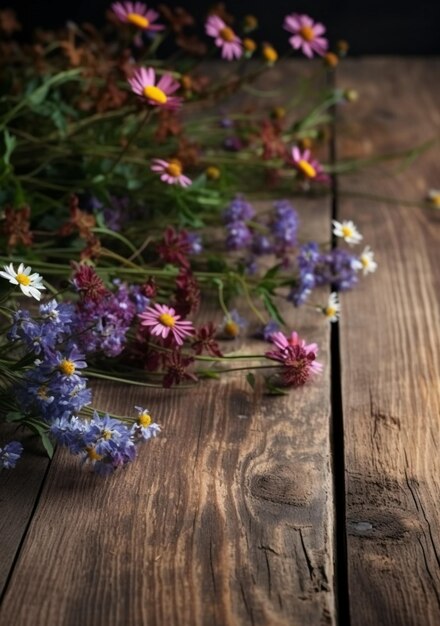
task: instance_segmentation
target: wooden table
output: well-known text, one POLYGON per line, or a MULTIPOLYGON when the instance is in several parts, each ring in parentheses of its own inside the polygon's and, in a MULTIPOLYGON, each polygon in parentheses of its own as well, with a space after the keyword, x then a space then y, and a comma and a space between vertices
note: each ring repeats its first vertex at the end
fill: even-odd
MULTIPOLYGON (((430 187, 440 187, 440 153, 437 145, 406 167, 382 164, 357 175, 339 179, 331 199, 301 202, 300 207, 308 234, 330 232, 332 215, 353 219, 378 255, 379 271, 343 298, 343 320, 333 330, 305 310, 295 320, 304 337, 320 343, 325 372, 321 380, 280 400, 253 394, 241 376, 203 386, 188 396, 181 391, 151 394, 136 388, 100 387, 96 404, 119 413, 137 404, 147 405, 164 428, 162 437, 142 449, 139 460, 125 471, 104 479, 78 470, 75 459, 59 450, 51 464, 39 453, 23 458, 16 470, 0 474, 0 587, 3 591, 0 625, 13 626, 264 625, 438 626, 440 622, 440 432, 440 212, 417 206, 430 187), (393 204, 382 197, 398 198, 393 204)), ((343 62, 335 77, 339 86, 358 89, 360 100, 340 113, 333 147, 337 157, 362 157, 408 149, 440 134, 440 60, 367 59, 343 62)))

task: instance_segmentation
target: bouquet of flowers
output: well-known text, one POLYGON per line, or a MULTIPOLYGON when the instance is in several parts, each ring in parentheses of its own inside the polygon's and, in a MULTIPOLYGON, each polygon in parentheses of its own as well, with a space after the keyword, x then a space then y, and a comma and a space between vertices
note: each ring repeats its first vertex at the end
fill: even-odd
MULTIPOLYGON (((243 369, 252 388, 259 372, 267 393, 278 395, 308 382, 322 371, 316 343, 308 343, 289 327, 290 308, 308 305, 311 314, 335 323, 339 314, 339 293, 353 288, 361 276, 376 271, 373 251, 368 247, 355 248, 363 239, 353 221, 333 221, 333 233, 323 233, 323 242, 302 240, 299 214, 288 199, 295 195, 325 197, 332 185, 332 168, 318 158, 331 129, 335 105, 355 100, 355 94, 332 87, 331 73, 348 48, 342 41, 330 52, 324 26, 307 16, 291 13, 283 22, 291 50, 312 59, 310 72, 300 76, 294 97, 276 91, 278 106, 266 107, 265 80, 272 88, 276 67, 285 62, 271 44, 252 38, 259 26, 255 16, 246 16, 239 22, 218 4, 200 25, 187 11, 159 5, 159 13, 140 2, 117 2, 109 8, 107 25, 101 29, 70 23, 59 32, 37 31, 32 43, 20 43, 13 35, 21 27, 10 10, 0 14, 2 72, 0 106, 0 133, 3 143, 0 200, 0 314, 0 357, 1 421, 36 432, 51 456, 54 443, 65 446, 100 473, 108 473, 134 459, 138 443, 154 438, 161 430, 145 407, 134 407, 132 416, 108 415, 93 408, 89 379, 111 380, 150 387, 192 386, 243 369), (236 338, 249 332, 261 339, 259 354, 245 354, 236 348, 236 338), (242 95, 261 96, 259 107, 243 103, 242 95), (215 54, 222 60, 206 62, 215 54)), ((13 468, 23 451, 20 441, 0 442, 0 468, 13 468)))

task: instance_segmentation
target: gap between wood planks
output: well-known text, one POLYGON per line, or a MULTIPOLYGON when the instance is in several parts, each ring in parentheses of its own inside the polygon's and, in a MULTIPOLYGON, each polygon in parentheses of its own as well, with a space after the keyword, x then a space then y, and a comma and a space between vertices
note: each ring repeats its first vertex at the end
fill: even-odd
MULTIPOLYGON (((330 401, 331 413, 330 447, 332 452, 335 519, 334 535, 335 539, 335 580, 336 622, 342 625, 351 626, 350 613, 348 579, 348 563, 346 521, 346 499, 344 428, 342 393, 340 342, 340 334, 339 323, 331 323, 330 339, 331 397, 330 401)), ((329 159, 332 166, 337 160, 336 132, 337 134, 336 104, 332 108, 333 121, 331 125, 329 145, 329 159)), ((338 179, 336 174, 331 174, 331 200, 332 220, 338 220, 339 197, 338 190, 338 179)), ((334 89, 336 85, 336 72, 329 70, 328 85, 334 89)), ((330 228, 330 236, 333 250, 337 247, 337 240, 333 233, 332 222, 330 228)))

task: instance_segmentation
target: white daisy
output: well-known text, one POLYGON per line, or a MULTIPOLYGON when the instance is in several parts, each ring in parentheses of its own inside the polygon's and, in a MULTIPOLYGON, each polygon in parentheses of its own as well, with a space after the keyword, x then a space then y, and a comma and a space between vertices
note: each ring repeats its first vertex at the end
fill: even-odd
POLYGON ((432 189, 428 191, 427 198, 428 200, 434 208, 440 209, 440 190, 438 189, 432 189))
POLYGON ((374 253, 368 245, 364 249, 357 262, 358 264, 356 269, 361 269, 364 275, 375 272, 377 268, 377 264, 374 259, 374 253))
POLYGON ((42 277, 37 273, 31 274, 32 270, 30 266, 26 267, 21 262, 16 273, 12 263, 8 266, 8 265, 3 266, 3 271, 0 271, 0 276, 8 280, 12 284, 19 285, 23 294, 29 297, 33 297, 39 301, 41 297, 40 291, 46 289, 42 283, 42 277))
POLYGON ((338 220, 333 220, 333 233, 335 236, 343 238, 348 244, 352 245, 357 244, 362 240, 362 236, 355 225, 351 220, 346 220, 342 222, 336 221, 338 220))
POLYGON ((327 318, 330 322, 334 322, 338 321, 340 314, 340 308, 341 310, 338 293, 332 292, 329 296, 327 306, 322 308, 322 311, 327 318))

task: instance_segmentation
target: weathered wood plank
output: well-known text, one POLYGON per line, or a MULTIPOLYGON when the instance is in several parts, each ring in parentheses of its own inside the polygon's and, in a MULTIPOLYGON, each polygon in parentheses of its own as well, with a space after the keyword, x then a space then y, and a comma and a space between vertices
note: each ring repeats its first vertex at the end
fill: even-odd
POLYGON ((20 440, 27 452, 14 471, 0 471, 0 598, 8 578, 24 534, 31 518, 48 466, 49 460, 43 451, 42 446, 36 445, 36 437, 22 432, 11 426, 7 428, 2 424, 2 434, 6 440, 20 440))
MULTIPOLYGON (((376 250, 379 269, 373 280, 366 280, 360 289, 344 298, 341 334, 342 385, 345 444, 349 585, 352 624, 356 626, 440 624, 440 521, 438 513, 440 494, 440 386, 440 271, 440 213, 402 204, 388 204, 370 199, 349 199, 342 194, 339 213, 342 217, 355 219, 366 241, 376 250)), ((361 97, 342 118, 339 127, 339 156, 370 156, 375 152, 390 152, 412 147, 439 134, 440 122, 440 60, 382 60, 351 61, 343 64, 338 76, 339 86, 357 88, 361 97)), ((382 165, 357 177, 340 180, 342 189, 410 200, 424 197, 428 188, 440 186, 440 154, 437 146, 399 174, 389 166, 382 165)))
MULTIPOLYGON (((120 413, 130 412, 135 404, 147 405, 164 428, 163 436, 143 448, 136 463, 123 472, 104 479, 79 472, 74 458, 57 452, 0 610, 0 623, 67 626, 144 624, 153 625, 275 625, 335 624, 333 529, 333 493, 330 462, 330 404, 329 331, 317 313, 291 311, 294 326, 308 339, 320 343, 325 372, 320 381, 283 399, 265 398, 253 393, 242 377, 231 374, 227 381, 202 386, 190 394, 179 391, 150 393, 142 390, 107 386, 100 389, 96 399, 100 408, 120 413)), ((307 236, 321 238, 330 228, 330 201, 303 202, 300 207, 307 236)), ((273 69, 274 83, 285 75, 285 68, 273 69)), ((292 76, 304 66, 292 65, 292 76)), ((248 342, 248 349, 255 351, 257 344, 248 342)))

